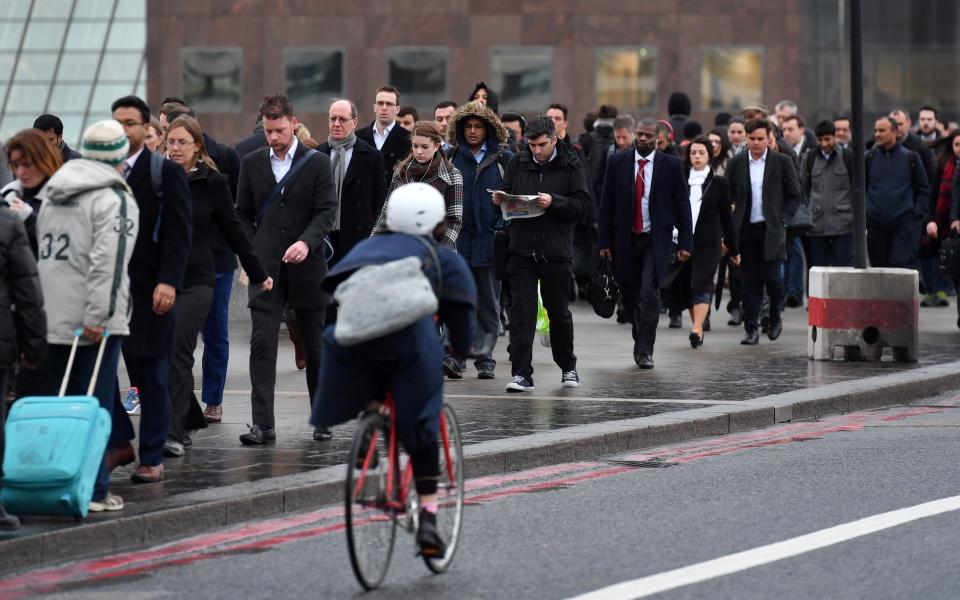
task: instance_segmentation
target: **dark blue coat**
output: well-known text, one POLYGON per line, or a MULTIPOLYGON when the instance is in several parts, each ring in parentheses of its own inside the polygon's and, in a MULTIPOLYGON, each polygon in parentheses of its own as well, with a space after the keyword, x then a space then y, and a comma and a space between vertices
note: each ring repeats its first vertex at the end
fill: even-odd
MULTIPOLYGON (((629 289, 638 286, 639 266, 632 263, 631 256, 632 229, 636 211, 634 162, 635 150, 633 148, 609 155, 604 178, 599 218, 598 249, 612 249, 614 274, 620 286, 629 289)), ((678 158, 657 151, 654 157, 650 196, 651 229, 656 272, 658 280, 663 280, 667 273, 672 243, 672 234, 674 226, 679 230, 678 249, 693 252, 692 231, 692 222, 687 183, 682 162, 678 158)))
POLYGON ((478 164, 462 136, 462 126, 458 131, 458 144, 452 156, 453 165, 462 173, 464 183, 463 206, 463 225, 457 240, 457 250, 471 267, 489 267, 494 265, 494 230, 504 227, 501 210, 492 201, 492 194, 486 190, 499 188, 502 182, 501 165, 505 165, 513 155, 510 151, 500 147, 493 127, 488 124, 487 128, 486 153, 482 161, 478 164))
MULTIPOLYGON (((333 324, 325 329, 319 387, 313 405, 311 423, 315 426, 331 426, 351 420, 364 410, 371 399, 378 398, 384 389, 391 391, 394 398, 400 441, 409 453, 436 441, 443 401, 442 363, 444 351, 434 318, 427 316, 401 331, 350 347, 343 347, 336 342, 333 324)), ((471 348, 476 327, 475 320, 476 289, 472 274, 463 259, 451 250, 437 246, 436 250, 442 273, 439 316, 449 333, 450 342, 455 353, 466 354, 471 348)), ((427 250, 420 241, 406 234, 389 234, 367 238, 359 243, 334 266, 323 282, 325 290, 332 294, 337 285, 361 267, 381 264, 415 255, 423 261, 427 275, 437 288, 437 274, 427 250)))

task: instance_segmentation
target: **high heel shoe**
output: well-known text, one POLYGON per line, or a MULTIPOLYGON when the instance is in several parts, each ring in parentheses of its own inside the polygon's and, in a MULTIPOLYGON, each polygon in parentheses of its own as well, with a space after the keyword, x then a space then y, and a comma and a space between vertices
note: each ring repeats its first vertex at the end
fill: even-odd
POLYGON ((697 333, 691 332, 689 335, 689 340, 692 348, 696 349, 699 346, 703 346, 703 334, 698 335, 697 333))

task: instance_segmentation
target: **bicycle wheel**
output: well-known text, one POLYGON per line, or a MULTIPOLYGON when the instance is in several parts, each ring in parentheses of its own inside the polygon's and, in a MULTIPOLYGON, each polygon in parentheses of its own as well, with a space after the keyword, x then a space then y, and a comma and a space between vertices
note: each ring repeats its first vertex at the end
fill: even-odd
POLYGON ((447 570, 452 561, 459 544, 461 531, 464 502, 464 462, 460 427, 454 411, 450 405, 444 404, 441 419, 440 442, 440 478, 438 484, 438 503, 437 526, 446 544, 446 552, 442 558, 424 558, 426 566, 434 573, 441 573, 447 570))
POLYGON ((347 468, 345 487, 345 516, 347 540, 351 564, 358 581, 367 590, 376 589, 382 582, 387 572, 392 555, 396 532, 396 510, 387 506, 387 478, 389 462, 389 443, 388 428, 384 426, 384 417, 377 413, 361 418, 356 429, 347 468))

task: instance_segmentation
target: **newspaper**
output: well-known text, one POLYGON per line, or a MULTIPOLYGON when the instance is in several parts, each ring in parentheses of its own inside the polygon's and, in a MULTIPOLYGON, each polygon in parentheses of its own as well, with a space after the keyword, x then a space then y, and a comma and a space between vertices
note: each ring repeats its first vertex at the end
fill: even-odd
MULTIPOLYGON (((545 210, 539 206, 536 202, 538 195, 517 195, 500 192, 505 198, 500 206, 504 220, 519 218, 531 218, 538 217, 544 214, 545 210)), ((497 190, 486 190, 494 194, 497 190)))

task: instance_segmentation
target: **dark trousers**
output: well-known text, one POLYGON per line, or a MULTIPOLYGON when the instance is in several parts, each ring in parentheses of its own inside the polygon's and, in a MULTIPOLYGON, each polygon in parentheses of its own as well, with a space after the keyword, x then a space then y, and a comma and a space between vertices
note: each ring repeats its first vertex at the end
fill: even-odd
POLYGON ((478 349, 489 349, 489 353, 481 360, 475 361, 475 365, 478 369, 483 366, 495 368, 496 362, 492 355, 499 336, 500 316, 499 317, 500 305, 499 301, 501 289, 500 282, 496 279, 495 268, 491 267, 471 267, 477 289, 477 299, 476 318, 477 322, 476 345, 478 349))
POLYGON ((848 267, 853 265, 853 237, 851 233, 842 235, 824 236, 809 236, 811 255, 811 266, 832 267, 848 267))
POLYGON ((784 288, 782 276, 782 261, 778 260, 765 261, 765 241, 766 225, 762 223, 747 225, 741 236, 741 256, 743 275, 743 313, 745 329, 750 333, 758 328, 760 308, 765 287, 770 300, 770 318, 772 322, 779 322, 784 296, 784 288))
POLYGON ((881 225, 867 219, 867 249, 871 267, 887 267, 913 269, 918 269, 917 258, 919 246, 920 226, 911 212, 892 225, 881 225))
MULTIPOLYGON (((114 390, 122 343, 122 337, 112 336, 107 339, 99 372, 93 390, 93 396, 97 398, 101 406, 112 415, 114 408, 114 390)), ((74 362, 68 381, 66 396, 85 396, 91 380, 100 344, 78 347, 74 362)), ((52 343, 49 347, 48 361, 50 365, 51 382, 52 388, 58 388, 50 393, 56 394, 68 362, 71 346, 52 343)), ((110 473, 107 467, 104 455, 94 488, 92 499, 97 502, 107 497, 110 479, 110 473)))
MULTIPOLYGON (((279 329, 288 297, 285 274, 281 273, 279 282, 269 294, 272 305, 268 310, 251 309, 252 327, 249 367, 251 379, 252 422, 264 429, 275 428, 274 411, 274 391, 275 387, 279 329)), ((319 375, 322 346, 322 337, 326 314, 326 306, 315 309, 294 309, 306 357, 305 375, 309 393, 308 406, 316 391, 319 375)))
POLYGON ((804 295, 804 282, 806 270, 804 267, 804 253, 802 237, 794 235, 788 235, 787 245, 788 255, 787 260, 784 266, 784 281, 787 294, 795 296, 801 300, 804 295))
POLYGON ((742 283, 743 277, 741 267, 730 263, 728 257, 724 257, 722 260, 728 260, 727 271, 727 282, 729 289, 730 298, 727 304, 727 309, 730 313, 735 309, 740 310, 742 299, 742 283))
POLYGON ((633 288, 623 289, 624 305, 632 318, 632 334, 634 341, 634 355, 653 355, 655 341, 660 314, 660 294, 656 271, 652 235, 648 234, 634 235, 632 235, 630 260, 635 272, 633 288))
MULTIPOLYGON (((168 358, 164 356, 136 356, 124 351, 123 357, 132 385, 138 387, 140 399, 139 452, 140 464, 147 466, 157 466, 162 464, 162 452, 169 430, 170 410, 168 390, 168 358)), ((111 447, 120 440, 111 437, 111 447)))
POLYGON ((178 294, 173 348, 169 360, 170 437, 182 443, 186 441, 187 431, 203 427, 203 423, 188 424, 187 418, 194 400, 194 379, 193 375, 194 353, 200 332, 204 325, 213 300, 214 288, 203 285, 187 287, 178 294))
MULTIPOLYGON (((6 405, 5 398, 0 398, 0 478, 2 478, 3 473, 2 468, 4 453, 4 443, 5 415, 6 405)), ((8 367, 0 367, 0 388, 5 394, 8 371, 8 367)), ((2 514, 2 505, 0 505, 0 514, 2 514)))
POLYGON ((511 369, 512 375, 533 376, 532 351, 536 331, 538 282, 542 300, 550 321, 550 342, 554 362, 565 372, 576 368, 576 357, 574 353, 572 313, 568 310, 570 283, 572 272, 571 263, 562 261, 535 261, 531 258, 510 254, 507 265, 507 274, 510 284, 511 302, 509 306, 510 334, 509 354, 512 365, 511 369))
POLYGON ((211 306, 202 330, 204 345, 202 364, 202 402, 210 407, 222 405, 229 358, 229 305, 234 276, 234 271, 217 273, 211 306))

